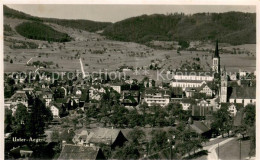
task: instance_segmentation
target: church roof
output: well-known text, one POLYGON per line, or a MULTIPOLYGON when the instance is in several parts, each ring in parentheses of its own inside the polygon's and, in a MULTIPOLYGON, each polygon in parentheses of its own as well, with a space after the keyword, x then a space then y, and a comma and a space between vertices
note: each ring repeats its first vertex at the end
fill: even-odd
POLYGON ((218 40, 216 41, 216 45, 215 52, 213 58, 219 58, 219 54, 218 45, 218 40))
POLYGON ((256 88, 254 87, 234 87, 232 91, 231 97, 229 98, 234 99, 256 99, 256 88))

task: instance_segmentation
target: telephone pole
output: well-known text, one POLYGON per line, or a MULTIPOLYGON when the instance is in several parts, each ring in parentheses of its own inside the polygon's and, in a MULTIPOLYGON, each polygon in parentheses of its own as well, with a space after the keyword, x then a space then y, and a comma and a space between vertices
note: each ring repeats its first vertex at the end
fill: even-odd
POLYGON ((219 142, 218 145, 218 160, 219 158, 219 151, 220 153, 219 148, 219 142))

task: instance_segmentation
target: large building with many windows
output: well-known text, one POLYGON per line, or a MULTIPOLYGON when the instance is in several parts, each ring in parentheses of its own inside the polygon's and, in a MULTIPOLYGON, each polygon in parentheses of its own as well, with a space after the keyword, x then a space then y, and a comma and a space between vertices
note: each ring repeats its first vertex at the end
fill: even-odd
POLYGON ((157 91, 153 92, 154 91, 150 92, 146 92, 144 95, 144 102, 145 102, 149 105, 147 106, 158 105, 163 107, 167 105, 168 105, 170 101, 170 97, 169 93, 168 93, 165 91, 157 91))

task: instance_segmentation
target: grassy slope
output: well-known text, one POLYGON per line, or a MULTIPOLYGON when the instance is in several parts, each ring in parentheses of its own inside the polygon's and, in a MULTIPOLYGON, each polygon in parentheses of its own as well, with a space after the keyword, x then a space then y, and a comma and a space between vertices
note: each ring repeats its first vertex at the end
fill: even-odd
POLYGON ((155 14, 150 16, 144 15, 123 20, 112 25, 107 27, 104 31, 104 35, 116 40, 127 41, 132 41, 140 43, 144 43, 148 42, 152 40, 184 40, 188 41, 195 40, 214 40, 217 38, 222 42, 230 43, 233 44, 256 43, 256 15, 252 13, 230 12, 224 13, 211 13, 213 14, 201 13, 195 14, 190 16, 182 14, 164 15, 155 14))

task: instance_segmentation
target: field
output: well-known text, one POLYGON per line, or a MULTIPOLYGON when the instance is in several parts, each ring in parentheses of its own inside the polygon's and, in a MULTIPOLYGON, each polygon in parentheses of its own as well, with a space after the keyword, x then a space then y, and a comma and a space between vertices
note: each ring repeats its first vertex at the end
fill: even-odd
MULTIPOLYGON (((239 159, 239 154, 240 154, 239 150, 240 150, 239 146, 239 142, 236 138, 228 143, 220 147, 219 152, 219 158, 222 160, 239 159)), ((248 159, 249 155, 248 157, 250 147, 250 143, 249 140, 245 140, 247 141, 242 141, 241 146, 241 159, 248 159)))
MULTIPOLYGON (((82 59, 85 72, 90 72, 102 70, 113 71, 124 65, 143 68, 149 67, 152 61, 158 61, 162 68, 167 69, 177 69, 184 63, 192 63, 194 58, 199 57, 201 67, 205 70, 209 70, 212 63, 211 57, 212 53, 205 51, 181 51, 177 54, 177 50, 163 50, 155 49, 139 44, 131 42, 121 42, 105 39, 107 38, 96 33, 92 33, 81 30, 69 28, 53 24, 48 24, 60 32, 66 33, 74 39, 72 41, 63 43, 53 42, 49 43, 45 41, 27 39, 16 33, 10 36, 6 36, 5 39, 10 39, 4 41, 4 55, 5 59, 4 66, 4 71, 7 72, 32 70, 36 70, 37 68, 33 66, 26 66, 27 62, 30 64, 36 61, 40 61, 53 62, 54 64, 46 68, 46 70, 53 71, 71 71, 80 70, 79 56, 82 59), (40 46, 38 49, 17 49, 9 47, 16 43, 15 40, 35 43, 40 46), (12 58, 13 63, 9 63, 12 58)), ((234 72, 240 69, 251 71, 255 71, 256 67, 256 58, 255 54, 256 50, 256 45, 248 44, 238 46, 223 46, 223 48, 231 50, 234 48, 242 48, 254 54, 250 55, 244 54, 221 54, 221 65, 226 67, 227 71, 231 71, 234 72)), ((24 21, 9 18, 5 18, 3 23, 9 24, 14 31, 15 26, 24 21)), ((214 50, 214 45, 207 45, 212 49, 214 50)))

